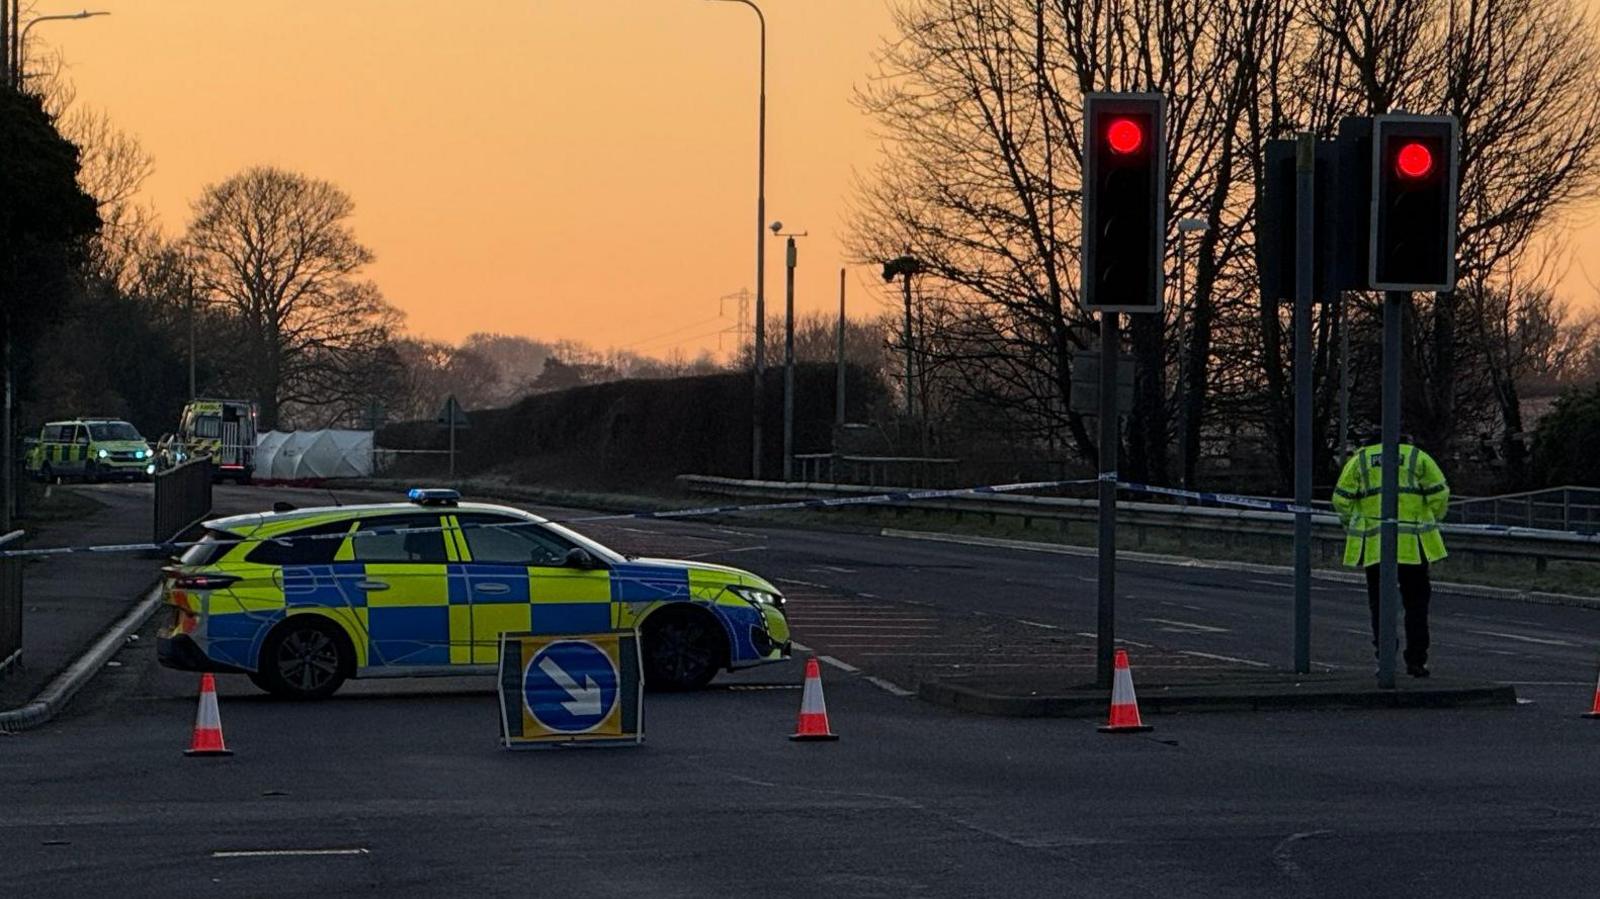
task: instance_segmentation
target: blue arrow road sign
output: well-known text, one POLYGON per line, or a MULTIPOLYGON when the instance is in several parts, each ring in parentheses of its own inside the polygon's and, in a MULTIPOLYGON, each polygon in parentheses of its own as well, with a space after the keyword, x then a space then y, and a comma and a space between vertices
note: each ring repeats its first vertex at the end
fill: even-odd
POLYGON ((583 640, 567 640, 550 644, 533 656, 525 669, 523 687, 524 700, 532 716, 552 730, 568 733, 584 733, 600 725, 612 711, 618 696, 618 672, 607 654, 593 644, 583 640))

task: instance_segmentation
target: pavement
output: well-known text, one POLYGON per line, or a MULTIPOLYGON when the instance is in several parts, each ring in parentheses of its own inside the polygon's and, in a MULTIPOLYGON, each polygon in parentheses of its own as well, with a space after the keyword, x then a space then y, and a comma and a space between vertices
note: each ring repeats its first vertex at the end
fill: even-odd
MULTIPOLYGON (((747 567, 773 578, 789 593, 797 639, 821 658, 836 744, 790 743, 799 702, 800 659, 720 678, 709 691, 647 695, 643 747, 520 753, 499 750, 492 678, 354 682, 326 703, 273 702, 239 676, 220 676, 222 721, 233 758, 183 758, 195 707, 195 678, 155 664, 152 623, 52 723, 0 741, 0 833, 7 893, 46 897, 116 892, 127 896, 455 895, 694 896, 752 893, 779 896, 1343 896, 1364 893, 1422 896, 1591 895, 1600 872, 1600 722, 1582 719, 1593 693, 1595 611, 1436 594, 1434 668, 1439 679, 1512 684, 1515 707, 1146 714, 1151 734, 1102 736, 1088 720, 992 717, 951 710, 909 696, 939 680, 1001 676, 1074 647, 1094 625, 1093 559, 737 522, 619 521, 580 528, 623 551, 688 556, 747 567)), ((1290 591, 1286 577, 1130 563, 1119 571, 1119 637, 1133 655, 1141 701, 1154 703, 1166 682, 1276 675, 1288 651, 1290 591)), ((1324 585, 1314 593, 1313 662, 1328 682, 1371 675, 1364 595, 1324 585)), ((255 487, 218 502, 310 501, 309 495, 255 487)))

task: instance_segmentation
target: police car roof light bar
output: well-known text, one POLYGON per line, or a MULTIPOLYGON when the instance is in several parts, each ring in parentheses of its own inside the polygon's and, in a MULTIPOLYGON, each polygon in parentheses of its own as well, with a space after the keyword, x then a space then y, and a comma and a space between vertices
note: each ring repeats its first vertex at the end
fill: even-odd
POLYGON ((441 506, 455 506, 462 497, 457 490, 442 488, 412 488, 407 495, 410 501, 416 504, 426 506, 434 505, 441 506))

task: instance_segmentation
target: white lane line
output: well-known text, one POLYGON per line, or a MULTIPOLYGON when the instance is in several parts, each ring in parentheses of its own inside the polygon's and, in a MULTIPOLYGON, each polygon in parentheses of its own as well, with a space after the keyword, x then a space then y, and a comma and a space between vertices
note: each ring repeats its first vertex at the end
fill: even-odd
POLYGON ((826 565, 822 566, 815 566, 808 569, 812 571, 838 573, 845 574, 851 574, 856 573, 854 569, 837 566, 826 565))
POLYGON ((689 559, 694 559, 720 555, 748 552, 768 549, 768 546, 763 545, 761 546, 753 546, 711 550, 689 554, 683 554, 678 558, 689 559))
POLYGON ((818 655, 819 661, 851 674, 859 673, 860 669, 857 668, 830 655, 818 655))
POLYGON ((367 848, 350 848, 348 849, 289 849, 267 850, 216 850, 211 853, 211 858, 250 858, 304 856, 357 856, 370 854, 367 848))
POLYGON ((875 676, 867 675, 865 680, 898 697, 905 698, 915 696, 914 692, 903 688, 885 679, 875 676))
POLYGON ((1024 619, 1020 619, 1019 622, 1024 625, 1037 628, 1051 630, 1062 630, 1059 626, 1024 619))
POLYGON ((1562 640, 1530 637, 1516 634, 1492 631, 1471 631, 1475 634, 1502 638, 1520 642, 1543 645, 1567 647, 1576 647, 1580 644, 1562 640))
MULTIPOLYGON (((1117 638, 1117 643, 1140 648, 1150 648, 1152 644, 1145 643, 1121 638, 1117 638)), ((1093 639, 1097 639, 1097 634, 1090 632, 1074 632, 1075 636, 1093 639)))
POLYGON ((1230 629, 1171 619, 1149 617, 1143 619, 1144 621, 1168 625, 1174 627, 1192 631, 1210 633, 1231 633, 1230 629))
POLYGON ((812 648, 797 641, 791 639, 791 647, 793 651, 802 652, 811 652, 812 648))
POLYGON ((1294 583, 1273 580, 1257 579, 1248 579, 1248 583, 1282 588, 1287 587, 1292 587, 1294 583))
POLYGON ((775 581, 782 583, 794 584, 802 586, 825 590, 830 589, 827 585, 803 580, 788 578, 774 578, 775 581))
POLYGON ((901 623, 867 624, 832 622, 821 622, 809 623, 802 621, 795 624, 796 629, 802 629, 808 632, 829 631, 869 631, 902 629, 909 631, 936 631, 940 629, 937 625, 924 625, 918 624, 908 625, 901 623))
POLYGON ((1243 664, 1254 667, 1271 668, 1271 664, 1242 658, 1189 650, 1182 650, 1179 654, 1208 659, 1243 664))
POLYGON ((880 598, 877 594, 869 593, 861 593, 860 596, 864 598, 872 599, 876 599, 880 598))

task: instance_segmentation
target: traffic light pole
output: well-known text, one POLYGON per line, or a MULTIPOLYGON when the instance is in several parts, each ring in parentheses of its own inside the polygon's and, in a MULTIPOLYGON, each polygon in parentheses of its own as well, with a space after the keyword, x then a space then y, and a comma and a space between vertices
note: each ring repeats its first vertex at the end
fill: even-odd
POLYGON ((1097 686, 1108 689, 1112 686, 1115 639, 1116 512, 1119 429, 1117 383, 1118 365, 1120 359, 1119 312, 1101 311, 1099 386, 1099 456, 1098 513, 1099 517, 1098 558, 1097 686))
POLYGON ((1310 672, 1311 515, 1313 454, 1312 439, 1313 392, 1311 364, 1311 321, 1313 297, 1315 233, 1315 134, 1302 131, 1296 140, 1296 266, 1294 319, 1295 451, 1294 497, 1296 506, 1294 533, 1294 634, 1293 653, 1294 671, 1301 673, 1310 672))
POLYGON ((1396 674, 1396 609, 1399 604, 1398 559, 1399 436, 1401 409, 1401 316, 1403 304, 1409 301, 1409 292, 1389 291, 1384 295, 1383 326, 1382 431, 1380 557, 1380 594, 1377 635, 1378 645, 1378 686, 1382 689, 1394 689, 1396 674))

